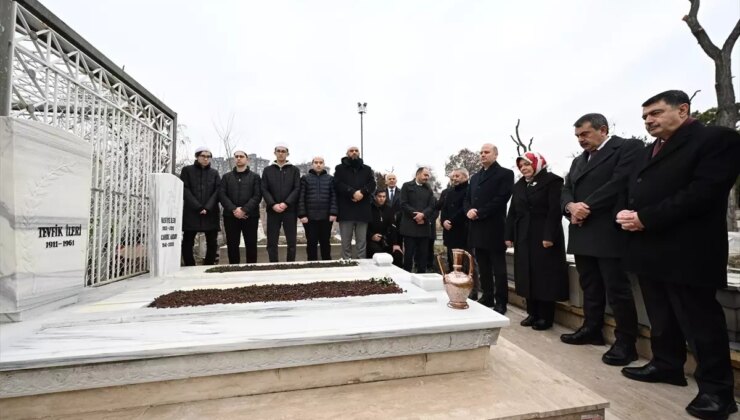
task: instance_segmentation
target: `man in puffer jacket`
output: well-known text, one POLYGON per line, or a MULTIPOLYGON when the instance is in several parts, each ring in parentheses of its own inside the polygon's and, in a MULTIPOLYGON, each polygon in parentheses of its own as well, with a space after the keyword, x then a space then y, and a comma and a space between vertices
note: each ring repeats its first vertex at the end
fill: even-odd
POLYGON ((323 157, 317 156, 312 159, 312 169, 301 178, 301 183, 298 210, 298 217, 303 224, 307 241, 307 261, 314 261, 318 259, 317 244, 320 244, 321 260, 331 260, 331 251, 330 238, 332 227, 337 215, 336 195, 333 183, 333 177, 327 173, 324 168, 325 162, 323 157))
POLYGON ((240 264, 240 240, 243 234, 245 245, 247 263, 257 263, 257 231, 259 224, 259 205, 262 199, 260 176, 250 170, 248 154, 242 150, 236 150, 234 156, 236 165, 233 170, 223 176, 219 194, 220 201, 223 208, 223 217, 227 243, 229 264, 240 264))
POLYGON ((220 177, 217 171, 210 166, 212 155, 211 151, 204 147, 199 147, 195 153, 196 160, 194 164, 186 166, 182 169, 180 177, 184 185, 183 228, 182 248, 181 250, 184 266, 195 266, 195 260, 193 254, 194 239, 198 232, 205 232, 207 248, 204 265, 214 265, 217 249, 217 236, 220 229, 220 221, 218 203, 218 193, 220 182, 220 177))
POLYGON ((278 244, 280 228, 282 224, 287 243, 287 262, 295 261, 296 253, 297 219, 297 209, 300 186, 300 170, 288 161, 289 150, 286 144, 280 143, 274 149, 276 160, 262 172, 262 194, 266 204, 267 212, 267 249, 270 262, 278 262, 278 244))
POLYGON ((347 150, 346 157, 342 158, 342 163, 335 168, 334 181, 337 194, 338 216, 342 247, 342 258, 347 259, 352 258, 352 237, 354 232, 356 244, 357 258, 366 258, 366 242, 367 226, 371 219, 371 205, 373 201, 372 196, 376 188, 374 172, 369 166, 364 164, 357 146, 350 146, 347 150))

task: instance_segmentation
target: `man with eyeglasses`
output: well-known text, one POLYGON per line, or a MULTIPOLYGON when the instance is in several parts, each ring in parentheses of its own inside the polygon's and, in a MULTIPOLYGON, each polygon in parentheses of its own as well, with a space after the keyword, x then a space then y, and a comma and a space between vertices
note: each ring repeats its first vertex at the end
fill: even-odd
POLYGON ((198 232, 204 232, 206 239, 207 249, 203 265, 214 265, 217 249, 217 236, 220 229, 220 221, 218 203, 218 194, 220 183, 220 177, 217 170, 211 167, 212 152, 206 147, 198 147, 195 153, 196 160, 193 165, 186 166, 182 169, 180 177, 184 185, 183 227, 182 254, 184 266, 195 266, 195 261, 193 253, 194 239, 198 232))
POLYGON ((259 206, 262 199, 260 176, 249 169, 249 158, 245 151, 238 150, 234 153, 235 165, 232 171, 225 174, 222 179, 219 195, 221 204, 223 208, 223 218, 227 244, 229 264, 240 264, 240 240, 243 235, 246 249, 246 263, 257 263, 257 231, 259 223, 259 206))
POLYGON ((263 170, 261 184, 262 192, 267 208, 267 249, 270 262, 278 262, 278 242, 281 225, 287 242, 287 262, 295 261, 296 255, 297 215, 297 209, 300 187, 300 170, 288 161, 289 150, 286 144, 278 143, 274 149, 276 160, 269 166, 263 170))
POLYGON ((368 223, 372 220, 371 205, 373 200, 372 196, 376 188, 376 183, 373 170, 365 164, 360 156, 359 147, 351 146, 347 148, 346 156, 341 159, 342 163, 336 166, 334 178, 339 212, 338 217, 342 248, 342 259, 352 259, 352 236, 355 236, 357 258, 366 258, 366 239, 368 223))

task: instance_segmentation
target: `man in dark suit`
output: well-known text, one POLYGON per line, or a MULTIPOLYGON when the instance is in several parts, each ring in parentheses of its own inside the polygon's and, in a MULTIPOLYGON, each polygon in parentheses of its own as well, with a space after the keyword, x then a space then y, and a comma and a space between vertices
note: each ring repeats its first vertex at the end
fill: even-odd
POLYGON ((584 323, 575 333, 562 335, 561 340, 568 344, 604 344, 602 332, 606 300, 612 308, 616 324, 614 345, 601 357, 605 364, 624 366, 636 359, 637 316, 630 282, 621 266, 621 258, 626 237, 614 224, 614 210, 620 194, 625 188, 628 175, 636 154, 643 146, 642 142, 632 139, 628 140, 608 134, 608 122, 602 114, 585 114, 575 122, 575 134, 584 152, 573 160, 563 188, 561 203, 564 214, 571 220, 567 253, 574 254, 580 282, 584 295, 584 323))
POLYGON ((511 197, 514 179, 513 171, 502 167, 496 161, 499 152, 493 144, 487 143, 481 147, 480 156, 481 170, 471 177, 464 203, 465 214, 469 220, 468 233, 468 247, 473 248, 480 272, 479 278, 483 295, 478 302, 502 314, 506 313, 508 298, 508 283, 505 256, 506 249, 504 231, 507 203, 511 197))
POLYGON ((430 169, 422 167, 417 169, 414 180, 404 183, 401 190, 401 200, 400 233, 403 237, 404 249, 404 270, 411 272, 415 262, 417 273, 426 273, 427 263, 428 243, 430 239, 430 224, 433 223, 432 216, 434 212, 435 199, 432 191, 428 183, 430 176, 430 169))
POLYGON ((638 156, 629 180, 624 210, 617 213, 617 222, 629 233, 625 262, 627 269, 637 274, 651 325, 652 360, 646 366, 625 368, 621 371, 627 378, 648 382, 660 382, 686 386, 683 369, 686 358, 686 341, 698 362, 694 375, 700 393, 685 409, 694 416, 706 419, 725 419, 737 409, 733 396, 733 378, 725 316, 716 298, 716 290, 727 286, 728 237, 725 217, 728 195, 740 171, 740 134, 731 129, 704 125, 690 118, 690 98, 683 91, 666 91, 647 100, 642 106, 646 129, 657 140, 638 156))
POLYGON ((392 173, 387 173, 385 177, 387 197, 386 201, 388 206, 395 212, 400 212, 400 188, 397 187, 397 179, 396 175, 392 173))

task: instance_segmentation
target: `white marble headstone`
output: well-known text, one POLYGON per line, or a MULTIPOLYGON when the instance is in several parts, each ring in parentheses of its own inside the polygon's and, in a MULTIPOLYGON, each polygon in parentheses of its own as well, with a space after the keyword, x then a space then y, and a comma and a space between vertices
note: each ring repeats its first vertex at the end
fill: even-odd
POLYGON ((27 318, 29 314, 43 312, 75 301, 84 284, 90 212, 91 180, 92 174, 91 145, 82 139, 66 131, 37 122, 0 116, 0 322, 17 321, 27 318))
POLYGON ((150 175, 150 242, 149 251, 150 271, 152 275, 161 276, 176 272, 180 268, 183 200, 183 184, 181 180, 172 174, 156 173, 150 175))

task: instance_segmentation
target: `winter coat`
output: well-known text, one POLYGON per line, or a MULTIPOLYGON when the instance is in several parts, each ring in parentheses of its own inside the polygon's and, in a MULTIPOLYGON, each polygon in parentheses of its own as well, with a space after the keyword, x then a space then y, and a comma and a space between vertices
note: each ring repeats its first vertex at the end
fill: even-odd
POLYGON ((285 163, 282 167, 274 163, 264 169, 262 174, 261 183, 262 195, 265 201, 268 213, 274 213, 273 206, 283 202, 289 207, 284 212, 296 212, 297 208, 300 189, 300 170, 296 167, 289 163, 285 163))
POLYGON ((466 194, 464 210, 466 214, 471 209, 477 209, 478 219, 469 221, 468 232, 468 247, 473 248, 479 248, 500 251, 505 251, 506 247, 504 240, 504 228, 506 216, 506 207, 512 193, 514 175, 512 170, 502 167, 495 161, 487 170, 482 169, 470 178, 468 190, 466 194))
POLYGON ((380 234, 383 236, 382 244, 382 248, 387 248, 394 245, 400 245, 393 209, 386 204, 379 206, 374 202, 371 207, 372 219, 368 224, 367 235, 367 240, 369 244, 373 235, 380 234))
POLYGON ((338 216, 338 221, 351 221, 368 223, 371 219, 371 207, 373 200, 373 194, 376 188, 376 182, 373 170, 368 166, 364 164, 361 158, 352 160, 348 157, 344 157, 341 164, 336 166, 334 176, 335 189, 337 194, 338 216), (352 202, 353 193, 358 190, 362 192, 364 198, 358 202, 352 202))
POLYGON ((220 218, 218 202, 218 195, 220 184, 220 177, 217 171, 209 165, 203 167, 196 163, 183 167, 180 177, 184 186, 184 201, 182 227, 183 231, 196 231, 200 232, 218 230, 220 229, 220 218), (208 214, 200 215, 201 210, 206 210, 208 214))
POLYGON ((569 221, 570 216, 565 208, 569 202, 585 202, 589 207, 591 212, 581 225, 569 224, 569 240, 567 250, 569 254, 610 258, 622 257, 627 233, 617 228, 614 217, 614 208, 620 194, 626 187, 628 176, 638 151, 644 148, 642 142, 632 139, 624 139, 613 135, 591 159, 586 151, 574 159, 564 185, 561 196, 561 211, 569 221))
POLYGON ((525 298, 546 301, 562 301, 568 299, 568 278, 564 236, 561 222, 560 195, 564 179, 543 169, 529 184, 522 178, 514 185, 511 203, 506 221, 505 240, 514 242, 514 272, 516 293, 525 298), (552 247, 544 248, 542 241, 554 242, 552 247))
POLYGON ((740 172, 740 135, 734 130, 713 126, 704 127, 698 120, 681 127, 666 142, 658 154, 652 158, 654 144, 639 152, 630 174, 623 209, 635 210, 644 227, 643 231, 629 232, 624 262, 627 270, 637 273, 641 280, 686 284, 697 287, 722 288, 727 286, 728 241, 726 221, 728 195, 740 172))
POLYGON ((401 205, 400 232, 403 237, 430 238, 432 230, 430 226, 434 223, 433 216, 435 212, 435 200, 433 192, 428 185, 417 185, 415 180, 403 184, 401 191, 401 205), (425 215, 425 220, 423 224, 418 224, 413 220, 414 212, 421 212, 425 215))
POLYGON ((464 201, 468 186, 467 181, 458 185, 449 187, 444 194, 444 198, 441 211, 440 224, 447 220, 451 221, 452 227, 450 230, 443 230, 443 244, 449 248, 453 248, 468 249, 467 243, 468 239, 468 220, 464 208, 464 201))
POLYGON ((260 218, 259 205, 262 199, 260 176, 253 172, 248 167, 244 172, 238 172, 235 168, 223 176, 221 183, 219 197, 223 210, 224 217, 234 217, 233 212, 238 206, 247 214, 249 218, 260 218))
POLYGON ((336 216, 338 212, 333 177, 325 171, 318 173, 313 169, 310 169, 308 173, 301 178, 297 218, 307 217, 311 221, 329 220, 329 216, 336 216))

